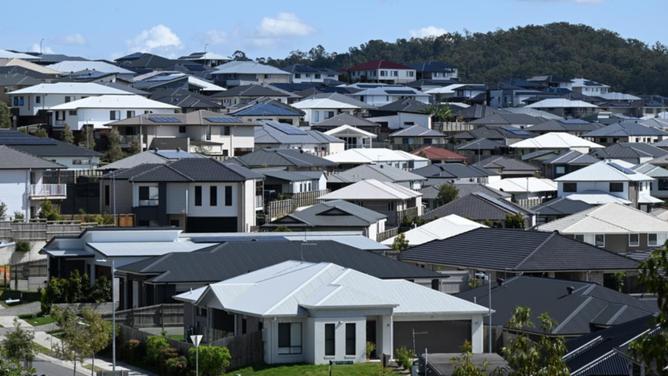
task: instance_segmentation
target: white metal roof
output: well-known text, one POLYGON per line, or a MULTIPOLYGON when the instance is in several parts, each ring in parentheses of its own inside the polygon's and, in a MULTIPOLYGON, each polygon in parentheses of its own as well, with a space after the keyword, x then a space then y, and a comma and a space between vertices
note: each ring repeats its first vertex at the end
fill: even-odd
POLYGON ((391 309, 395 316, 412 316, 435 315, 440 317, 462 315, 480 315, 487 312, 487 308, 447 294, 404 280, 384 280, 347 268, 331 263, 312 263, 296 261, 286 261, 281 263, 175 296, 177 300, 210 305, 226 310, 262 317, 274 317, 301 316, 305 314, 303 307, 312 310, 337 308, 346 309, 391 309))
POLYGON ((226 91, 227 89, 220 86, 216 85, 211 82, 199 78, 191 75, 188 75, 188 82, 191 86, 192 85, 202 88, 199 90, 204 91, 226 91))
POLYGON ((153 100, 137 95, 101 95, 99 96, 89 97, 51 107, 51 110, 71 110, 85 108, 104 108, 102 109, 114 108, 127 109, 125 108, 148 109, 178 109, 180 107, 153 100))
POLYGON ((39 60, 39 57, 23 53, 14 52, 2 49, 0 49, 0 58, 5 58, 14 59, 14 58, 26 60, 39 60))
POLYGON ((604 146, 595 143, 574 135, 564 132, 549 132, 542 135, 519 141, 509 146, 512 148, 537 149, 561 149, 584 148, 603 148, 604 146))
POLYGON ((133 93, 97 83, 83 82, 59 82, 55 83, 44 83, 16 90, 8 93, 9 95, 16 94, 61 94, 94 95, 132 95, 133 93))
POLYGON ((595 105, 581 100, 573 100, 562 98, 547 98, 534 103, 530 104, 524 107, 533 108, 538 108, 536 109, 545 108, 599 108, 595 105))
POLYGON ((355 183, 324 195, 319 198, 321 200, 333 200, 337 199, 348 200, 407 200, 413 198, 423 196, 420 192, 414 191, 401 185, 389 182, 383 182, 373 179, 367 179, 355 183))
POLYGON ((650 181, 655 179, 642 173, 632 170, 633 165, 625 161, 612 159, 613 160, 604 160, 582 168, 555 179, 556 182, 587 181, 599 182, 622 181, 650 181))
POLYGON ((558 231, 562 233, 596 233, 617 234, 640 233, 668 233, 668 223, 649 214, 634 208, 618 203, 609 203, 603 205, 594 207, 550 222, 537 227, 539 231, 558 231))
POLYGON ((612 195, 608 193, 600 191, 584 191, 586 192, 574 193, 570 194, 564 197, 571 200, 582 201, 588 204, 593 205, 600 205, 610 203, 618 203, 627 205, 632 203, 630 201, 617 196, 612 195))
POLYGON ((301 101, 293 103, 292 106, 296 108, 303 109, 358 109, 361 107, 348 103, 339 101, 329 98, 308 98, 301 101))
POLYGON ((134 76, 135 72, 129 70, 103 61, 71 60, 65 60, 63 61, 49 65, 47 67, 63 73, 71 73, 86 70, 93 70, 104 73, 111 73, 130 74, 134 76))
POLYGON ((451 84, 449 85, 435 88, 425 91, 426 94, 454 94, 456 89, 465 86, 469 85, 467 84, 451 84))
POLYGON ((524 177, 520 177, 516 178, 508 178, 491 181, 486 185, 498 190, 511 193, 538 192, 557 192, 557 183, 548 178, 524 177))
POLYGON ((368 137, 373 138, 377 138, 376 134, 363 130, 359 128, 345 124, 332 129, 325 132, 324 133, 335 137, 339 134, 357 134, 368 137))
MULTIPOLYGON (((477 228, 488 227, 455 214, 451 214, 437 219, 403 233, 410 246, 414 246, 429 242, 433 240, 443 240, 477 228)), ((381 242, 387 245, 392 245, 396 237, 392 237, 381 242)))
POLYGON ((372 163, 392 161, 427 161, 427 159, 399 150, 394 150, 383 148, 356 148, 354 149, 349 149, 339 153, 329 155, 324 158, 337 163, 346 163, 355 164, 372 163))
POLYGON ((87 243, 88 245, 104 255, 112 257, 133 257, 156 256, 177 252, 190 252, 218 244, 216 243, 197 243, 182 240, 173 242, 109 242, 93 242, 87 243))

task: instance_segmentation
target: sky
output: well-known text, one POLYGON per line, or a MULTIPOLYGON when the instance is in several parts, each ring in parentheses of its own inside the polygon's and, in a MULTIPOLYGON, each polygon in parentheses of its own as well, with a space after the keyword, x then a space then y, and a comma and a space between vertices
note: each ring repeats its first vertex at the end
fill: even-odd
POLYGON ((0 49, 61 53, 99 59, 113 59, 135 51, 149 52, 169 57, 178 57, 194 51, 206 50, 228 56, 240 49, 250 57, 284 57, 297 48, 306 51, 320 43, 328 51, 341 52, 372 39, 394 40, 398 38, 425 37, 456 31, 484 32, 531 24, 543 24, 561 21, 586 24, 596 28, 605 28, 619 33, 622 37, 638 39, 651 45, 658 41, 668 45, 668 28, 663 26, 668 5, 667 0, 432 0, 344 0, 328 1, 300 0, 278 1, 274 0, 216 1, 203 0, 191 1, 115 0, 102 2, 73 0, 33 0, 27 5, 20 0, 3 3, 3 16, 0 25, 0 49))

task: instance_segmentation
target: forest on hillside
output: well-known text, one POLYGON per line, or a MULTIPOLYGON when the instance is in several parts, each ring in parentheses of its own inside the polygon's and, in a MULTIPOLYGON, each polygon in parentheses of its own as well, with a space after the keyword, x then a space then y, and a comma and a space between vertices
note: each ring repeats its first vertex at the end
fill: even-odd
POLYGON ((532 25, 484 33, 449 33, 438 37, 402 39, 391 42, 372 40, 357 47, 352 47, 345 53, 328 52, 321 46, 317 46, 308 51, 294 51, 285 59, 259 58, 258 61, 279 66, 301 63, 319 67, 338 69, 347 67, 370 60, 385 59, 407 64, 431 60, 444 61, 458 68, 462 82, 494 84, 509 78, 525 78, 533 75, 550 74, 560 77, 584 77, 611 85, 613 90, 636 94, 651 94, 668 95, 668 48, 659 42, 651 46, 635 39, 625 39, 613 31, 566 23, 555 23, 540 26, 532 25))

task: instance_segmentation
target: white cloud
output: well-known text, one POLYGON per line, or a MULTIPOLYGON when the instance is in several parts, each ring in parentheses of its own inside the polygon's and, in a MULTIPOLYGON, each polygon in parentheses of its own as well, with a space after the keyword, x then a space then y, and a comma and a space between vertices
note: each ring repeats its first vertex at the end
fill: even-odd
POLYGON ((225 31, 219 30, 210 30, 205 33, 205 37, 206 43, 214 45, 223 44, 225 44, 228 40, 228 35, 225 31))
POLYGON ((83 35, 79 33, 74 33, 76 34, 71 34, 66 36, 62 38, 62 42, 63 44, 74 45, 82 45, 86 44, 86 39, 83 35))
POLYGON ((446 29, 435 26, 427 26, 418 29, 412 30, 409 33, 412 38, 422 38, 437 37, 447 33, 446 29))
POLYGON ((128 44, 130 51, 149 52, 158 49, 166 50, 176 48, 181 48, 182 44, 181 39, 167 26, 160 24, 141 32, 134 38, 128 42, 128 44))
POLYGON ((33 43, 33 44, 31 47, 31 52, 39 52, 47 54, 51 54, 55 52, 54 51, 53 49, 49 47, 44 45, 40 48, 40 43, 33 43))
POLYGON ((273 17, 263 17, 258 30, 258 36, 266 38, 295 37, 306 36, 310 34, 314 31, 314 28, 303 22, 293 13, 286 12, 282 12, 273 17))

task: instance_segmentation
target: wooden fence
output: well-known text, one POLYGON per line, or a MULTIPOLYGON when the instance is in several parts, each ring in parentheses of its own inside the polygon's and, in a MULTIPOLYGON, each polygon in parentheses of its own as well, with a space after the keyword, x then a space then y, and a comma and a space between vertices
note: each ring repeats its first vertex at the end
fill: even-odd
MULTIPOLYGON (((95 227, 114 226, 114 224, 106 225, 101 225, 95 222, 83 222, 89 217, 95 217, 91 214, 83 215, 63 215, 65 219, 57 221, 49 221, 36 219, 29 222, 20 222, 4 221, 0 222, 0 239, 11 239, 15 241, 49 241, 53 236, 74 235, 78 235, 85 229, 95 227)), ((133 214, 119 214, 111 220, 117 223, 119 227, 130 227, 134 226, 135 219, 133 214)))
MULTIPOLYGON (((171 327, 184 325, 183 310, 183 304, 179 303, 174 303, 170 304, 161 304, 143 307, 117 311, 116 316, 116 321, 128 326, 137 328, 148 327, 171 327)), ((103 315, 105 319, 111 319, 111 313, 103 315)))
POLYGON ((307 192, 294 194, 291 198, 283 200, 276 200, 268 202, 266 206, 266 217, 268 222, 284 216, 291 213, 296 209, 303 206, 313 205, 318 202, 318 198, 329 192, 327 190, 307 192))

